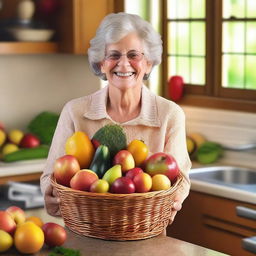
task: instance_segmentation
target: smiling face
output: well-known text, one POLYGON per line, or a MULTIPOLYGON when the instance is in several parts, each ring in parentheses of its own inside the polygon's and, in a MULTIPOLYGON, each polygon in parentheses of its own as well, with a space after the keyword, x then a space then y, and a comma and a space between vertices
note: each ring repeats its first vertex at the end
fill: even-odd
POLYGON ((144 48, 143 43, 136 33, 131 33, 126 36, 116 43, 108 44, 106 48, 106 58, 102 61, 101 66, 101 72, 105 73, 110 86, 113 86, 123 90, 139 86, 142 86, 143 76, 150 73, 152 66, 151 62, 147 60, 144 54, 144 48))

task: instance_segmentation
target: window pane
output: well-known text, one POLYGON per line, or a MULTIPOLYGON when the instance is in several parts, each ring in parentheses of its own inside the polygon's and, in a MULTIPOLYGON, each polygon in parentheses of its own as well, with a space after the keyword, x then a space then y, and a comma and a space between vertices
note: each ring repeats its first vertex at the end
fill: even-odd
POLYGON ((192 30, 191 37, 191 54, 194 55, 199 55, 204 56, 205 54, 205 24, 202 22, 191 22, 191 32, 192 30))
POLYGON ((126 13, 136 14, 143 18, 144 19, 148 20, 148 5, 147 0, 125 0, 124 3, 124 8, 126 13))
POLYGON ((223 0, 223 17, 225 18, 229 18, 232 16, 238 18, 244 18, 245 16, 245 0, 223 0))
POLYGON ((169 54, 177 54, 177 22, 171 22, 169 23, 168 24, 168 47, 167 49, 169 54))
POLYGON ((184 18, 189 18, 190 12, 190 1, 192 0, 167 0, 167 17, 171 19, 184 18))
POLYGON ((223 25, 223 52, 231 52, 240 53, 244 52, 245 49, 244 44, 244 32, 245 26, 244 22, 224 22, 223 25))
POLYGON ((247 56, 246 59, 246 89, 252 89, 256 90, 256 71, 255 73, 256 67, 256 56, 247 56))
POLYGON ((191 3, 191 17, 194 18, 205 18, 205 0, 192 0, 191 3))
POLYGON ((256 54, 256 22, 247 22, 246 30, 247 28, 246 35, 246 51, 247 53, 251 53, 256 54))
POLYGON ((193 84, 204 85, 205 83, 205 62, 204 58, 191 58, 191 83, 193 84))
POLYGON ((222 61, 223 65, 223 69, 222 86, 228 88, 243 88, 244 86, 244 56, 238 55, 223 55, 222 61))
POLYGON ((177 44, 177 53, 180 54, 184 54, 188 55, 190 51, 189 50, 189 23, 187 22, 179 22, 177 26, 178 39, 177 44))
POLYGON ((168 0, 167 3, 167 18, 170 19, 176 19, 177 17, 177 0, 168 0))
POLYGON ((185 83, 189 83, 190 82, 189 75, 189 58, 185 57, 168 57, 168 77, 170 77, 174 75, 178 75, 182 76, 185 83))
POLYGON ((256 18, 256 1, 254 0, 247 0, 247 17, 250 18, 256 18))

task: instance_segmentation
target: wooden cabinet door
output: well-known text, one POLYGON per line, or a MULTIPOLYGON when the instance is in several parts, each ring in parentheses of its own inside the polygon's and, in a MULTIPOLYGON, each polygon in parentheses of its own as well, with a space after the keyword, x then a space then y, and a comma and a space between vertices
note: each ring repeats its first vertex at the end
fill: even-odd
POLYGON ((120 3, 118 4, 116 0, 62 0, 62 8, 59 13, 57 19, 57 26, 59 35, 60 47, 60 52, 63 52, 79 54, 86 54, 89 47, 89 43, 91 39, 95 36, 96 30, 104 17, 109 13, 121 11, 124 7, 120 3))
POLYGON ((256 209, 255 205, 245 203, 209 195, 197 192, 191 191, 189 196, 184 202, 182 210, 178 213, 173 224, 167 228, 167 235, 189 242, 208 248, 232 255, 236 256, 237 255, 252 256, 253 254, 247 251, 242 248, 242 238, 255 236, 256 232, 256 224, 255 220, 239 217, 236 213, 236 206, 244 206, 252 209, 256 209))

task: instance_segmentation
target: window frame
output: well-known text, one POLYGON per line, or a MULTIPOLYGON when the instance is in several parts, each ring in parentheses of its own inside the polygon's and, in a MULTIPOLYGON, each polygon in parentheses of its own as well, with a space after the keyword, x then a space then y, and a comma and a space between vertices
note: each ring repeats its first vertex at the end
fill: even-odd
MULTIPOLYGON (((221 86, 222 58, 222 0, 206 0, 206 86, 200 86, 185 84, 185 94, 181 101, 177 102, 181 105, 188 105, 221 109, 251 112, 256 112, 256 90, 252 90, 224 88, 221 86)), ((168 91, 168 80, 167 45, 168 31, 167 8, 167 0, 162 0, 162 10, 163 24, 162 22, 163 30, 163 53, 162 72, 163 82, 162 95, 167 98, 169 98, 168 91)))

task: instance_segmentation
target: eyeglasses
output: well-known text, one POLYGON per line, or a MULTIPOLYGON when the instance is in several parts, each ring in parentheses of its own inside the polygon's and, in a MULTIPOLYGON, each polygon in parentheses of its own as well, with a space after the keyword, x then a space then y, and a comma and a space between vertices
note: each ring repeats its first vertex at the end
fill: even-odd
POLYGON ((120 52, 116 51, 114 51, 105 56, 105 59, 109 61, 119 61, 122 56, 126 56, 127 57, 129 61, 137 62, 141 61, 144 55, 144 53, 140 53, 142 52, 131 50, 133 51, 130 51, 125 54, 121 54, 120 52))

